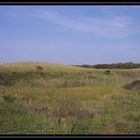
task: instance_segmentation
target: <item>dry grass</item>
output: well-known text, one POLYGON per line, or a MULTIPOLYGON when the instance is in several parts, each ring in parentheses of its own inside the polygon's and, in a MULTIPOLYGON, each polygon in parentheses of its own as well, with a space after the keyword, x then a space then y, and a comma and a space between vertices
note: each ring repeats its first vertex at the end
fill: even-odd
POLYGON ((126 70, 111 70, 110 74, 106 74, 104 70, 89 69, 78 67, 61 65, 35 62, 37 63, 20 63, 0 65, 0 73, 5 79, 1 78, 0 91, 0 133, 3 134, 140 134, 140 111, 139 107, 140 105, 140 91, 129 91, 124 89, 123 86, 135 80, 140 80, 140 69, 126 70), (37 70, 37 65, 38 65, 44 68, 41 72, 37 70))

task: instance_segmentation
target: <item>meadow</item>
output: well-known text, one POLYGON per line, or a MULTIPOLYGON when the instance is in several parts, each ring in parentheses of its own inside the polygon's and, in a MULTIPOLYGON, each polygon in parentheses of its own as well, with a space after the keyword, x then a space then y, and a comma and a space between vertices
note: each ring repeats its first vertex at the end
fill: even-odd
POLYGON ((0 134, 140 134, 140 90, 129 90, 124 88, 124 86, 133 82, 133 81, 140 80, 140 69, 111 69, 109 74, 107 74, 105 69, 86 68, 74 66, 37 62, 25 62, 21 63, 0 64, 0 134), (39 65, 42 69, 38 68, 39 65))

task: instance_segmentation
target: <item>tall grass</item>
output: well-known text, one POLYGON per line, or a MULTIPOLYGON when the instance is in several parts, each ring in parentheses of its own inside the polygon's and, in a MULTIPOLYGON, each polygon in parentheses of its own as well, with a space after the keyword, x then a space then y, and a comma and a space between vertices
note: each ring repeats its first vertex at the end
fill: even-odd
POLYGON ((123 88, 123 85, 130 83, 135 79, 140 79, 140 69, 126 70, 113 69, 110 74, 106 75, 104 70, 89 69, 73 66, 69 66, 35 62, 37 63, 20 63, 0 65, 0 74, 3 76, 5 81, 2 81, 0 87, 0 134, 140 134, 140 91, 129 91, 123 88), (36 69, 38 65, 44 68, 41 72, 36 69))

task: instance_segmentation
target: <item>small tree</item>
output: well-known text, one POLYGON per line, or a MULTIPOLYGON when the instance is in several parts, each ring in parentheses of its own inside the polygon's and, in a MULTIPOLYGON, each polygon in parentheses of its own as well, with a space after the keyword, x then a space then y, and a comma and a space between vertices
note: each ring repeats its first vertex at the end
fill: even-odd
POLYGON ((110 74, 110 70, 106 70, 105 72, 107 75, 110 74))
POLYGON ((39 70, 43 70, 44 69, 40 66, 37 66, 38 71, 39 70))

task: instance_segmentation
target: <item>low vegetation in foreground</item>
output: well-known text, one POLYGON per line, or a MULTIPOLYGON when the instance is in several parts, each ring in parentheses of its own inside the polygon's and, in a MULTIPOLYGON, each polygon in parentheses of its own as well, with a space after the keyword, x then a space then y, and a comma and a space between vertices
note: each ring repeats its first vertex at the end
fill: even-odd
POLYGON ((74 66, 69 66, 46 63, 37 63, 23 63, 1 64, 0 67, 0 134, 140 134, 140 69, 113 69, 109 70, 103 69, 86 68, 74 66))

